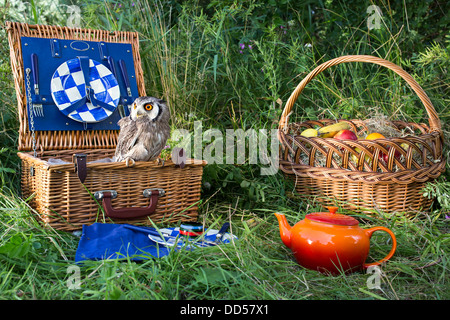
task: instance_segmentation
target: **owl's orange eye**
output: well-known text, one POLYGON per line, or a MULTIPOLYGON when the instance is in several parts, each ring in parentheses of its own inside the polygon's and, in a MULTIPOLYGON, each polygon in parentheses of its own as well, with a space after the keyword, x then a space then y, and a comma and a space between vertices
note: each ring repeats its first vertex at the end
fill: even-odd
POLYGON ((134 109, 138 108, 137 107, 136 102, 133 106, 134 109))
POLYGON ((145 110, 149 111, 153 109, 153 106, 150 104, 146 104, 145 106, 145 110))

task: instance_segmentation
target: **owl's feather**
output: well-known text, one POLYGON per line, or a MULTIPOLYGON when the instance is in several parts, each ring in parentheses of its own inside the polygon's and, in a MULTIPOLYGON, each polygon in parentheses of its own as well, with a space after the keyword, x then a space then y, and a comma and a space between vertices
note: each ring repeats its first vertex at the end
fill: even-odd
POLYGON ((170 114, 169 110, 162 100, 157 99, 158 107, 161 108, 157 118, 151 119, 146 116, 139 117, 134 120, 131 115, 121 119, 118 123, 120 127, 120 131, 115 155, 115 161, 123 161, 127 159, 131 159, 135 161, 149 161, 157 158, 164 147, 170 134, 170 129, 169 122, 170 114))

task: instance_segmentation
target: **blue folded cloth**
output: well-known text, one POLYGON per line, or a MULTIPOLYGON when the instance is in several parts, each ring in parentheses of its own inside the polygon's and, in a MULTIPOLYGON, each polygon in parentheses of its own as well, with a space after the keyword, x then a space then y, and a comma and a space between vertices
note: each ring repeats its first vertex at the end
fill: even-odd
MULTIPOLYGON (((158 229, 125 224, 95 223, 91 225, 83 225, 81 238, 79 242, 75 257, 75 262, 80 262, 86 260, 120 259, 125 258, 136 261, 162 257, 166 255, 173 249, 180 249, 182 246, 189 250, 199 247, 213 245, 216 238, 217 230, 208 230, 202 238, 197 242, 192 242, 193 238, 188 240, 185 236, 179 236, 179 228, 170 228, 158 229)), ((228 243, 231 237, 228 233, 222 239, 223 243, 228 243)))

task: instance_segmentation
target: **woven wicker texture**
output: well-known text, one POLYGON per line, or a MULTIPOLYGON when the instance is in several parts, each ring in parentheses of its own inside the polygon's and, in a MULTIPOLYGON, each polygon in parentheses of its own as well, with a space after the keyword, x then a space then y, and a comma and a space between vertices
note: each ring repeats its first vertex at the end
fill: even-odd
POLYGON ((132 44, 136 78, 139 95, 146 95, 139 51, 139 40, 137 32, 114 32, 53 26, 33 25, 7 22, 7 26, 12 66, 17 94, 20 125, 19 140, 19 156, 22 162, 22 171, 21 180, 23 198, 28 199, 31 206, 45 224, 56 229, 67 231, 81 229, 82 225, 97 222, 107 222, 141 224, 165 223, 196 220, 198 213, 203 167, 207 162, 187 159, 184 169, 174 165, 169 159, 162 165, 155 162, 136 162, 128 165, 124 162, 91 162, 113 158, 119 130, 55 131, 35 131, 37 151, 36 157, 32 151, 33 139, 28 124, 23 69, 23 63, 20 40, 22 36, 109 42, 128 43, 132 44), (94 193, 98 191, 115 190, 118 197, 110 201, 114 209, 146 208, 151 200, 143 195, 144 189, 163 189, 165 194, 159 197, 155 211, 144 217, 133 219, 117 219, 113 221, 105 215, 101 201, 94 198, 94 193), (87 178, 81 183, 72 161, 73 154, 86 154, 87 178))
POLYGON ((114 150, 107 149, 83 150, 87 154, 88 170, 86 181, 81 185, 72 162, 73 150, 46 152, 39 154, 37 159, 30 153, 19 153, 22 163, 22 191, 24 198, 33 195, 30 204, 39 214, 44 223, 56 229, 68 231, 80 229, 83 224, 90 224, 96 222, 108 222, 152 225, 151 220, 155 223, 169 223, 179 221, 191 221, 197 219, 203 166, 206 162, 193 160, 189 161, 183 169, 177 167, 170 161, 166 161, 163 166, 153 162, 136 162, 133 166, 127 167, 125 163, 112 162, 108 163, 90 163, 88 162, 114 156, 114 150), (156 210, 150 216, 131 220, 122 219, 114 221, 104 215, 101 205, 93 196, 96 191, 111 190, 117 191, 118 195, 112 202, 113 208, 137 208, 149 206, 150 199, 143 197, 143 190, 148 188, 159 188, 165 191, 164 196, 159 197, 156 210), (67 164, 51 164, 50 159, 56 159, 70 162, 67 164))
MULTIPOLYGON (((297 193, 301 196, 316 198, 325 205, 338 204, 349 209, 366 211, 381 210, 388 212, 415 212, 428 209, 432 201, 422 196, 421 192, 426 182, 436 178, 444 171, 446 162, 443 158, 443 135, 439 118, 429 98, 416 81, 400 67, 386 60, 370 56, 343 56, 321 64, 306 76, 294 90, 286 104, 279 122, 278 136, 281 143, 280 154, 280 169, 294 181, 297 193), (339 64, 350 62, 365 62, 377 64, 392 70, 408 83, 423 103, 429 118, 429 125, 396 121, 391 121, 388 125, 398 132, 408 132, 409 135, 373 140, 360 139, 356 141, 314 137, 309 138, 299 135, 304 129, 316 126, 322 127, 337 122, 333 120, 312 120, 299 123, 289 123, 289 117, 293 111, 294 104, 305 87, 311 80, 326 69, 339 64)), ((349 123, 355 133, 359 136, 369 133, 368 120, 340 120, 349 123)))
MULTIPOLYGON (((131 43, 133 50, 133 58, 135 62, 135 70, 139 96, 145 96, 145 90, 141 60, 139 53, 139 35, 135 32, 112 32, 101 30, 62 27, 60 26, 32 25, 23 23, 11 22, 6 22, 6 29, 8 33, 12 69, 14 76, 14 81, 17 94, 19 118, 20 122, 18 149, 22 151, 28 151, 32 150, 32 136, 29 129, 27 112, 23 62, 21 48, 21 37, 28 37, 51 38, 73 40, 100 41, 123 43, 131 43)), ((115 148, 118 135, 118 130, 104 130, 102 131, 36 131, 36 146, 38 150, 94 149, 95 148, 115 148)))

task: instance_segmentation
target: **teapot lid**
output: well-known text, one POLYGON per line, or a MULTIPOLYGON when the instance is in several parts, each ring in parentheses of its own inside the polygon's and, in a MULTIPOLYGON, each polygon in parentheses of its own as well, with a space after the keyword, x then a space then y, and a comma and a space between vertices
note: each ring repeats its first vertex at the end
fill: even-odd
POLYGON ((318 212, 309 214, 304 217, 306 218, 313 221, 331 224, 337 225, 350 226, 354 226, 359 224, 359 222, 354 218, 353 217, 342 214, 337 214, 336 212, 338 208, 336 207, 327 207, 329 210, 329 212, 318 212))

